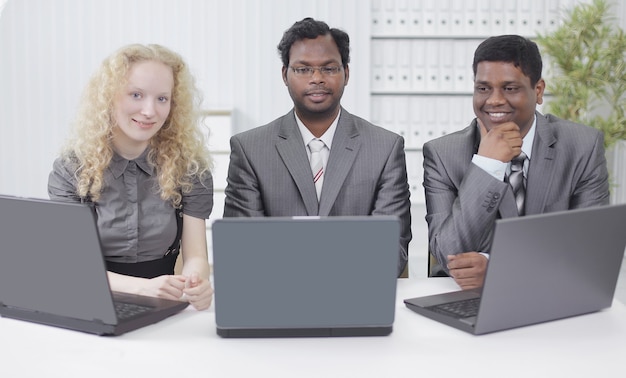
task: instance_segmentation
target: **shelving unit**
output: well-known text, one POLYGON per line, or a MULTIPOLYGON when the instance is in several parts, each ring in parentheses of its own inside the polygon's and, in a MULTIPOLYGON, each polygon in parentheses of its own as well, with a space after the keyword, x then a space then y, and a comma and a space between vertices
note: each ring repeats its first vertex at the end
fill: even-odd
POLYGON ((571 0, 371 0, 371 121, 405 137, 406 156, 412 203, 421 204, 425 202, 422 184, 423 175, 422 158, 422 145, 429 140, 466 127, 474 117, 472 102, 473 80, 472 62, 475 49, 482 41, 490 36, 505 34, 517 34, 532 38, 557 26, 562 11, 578 1, 571 0))

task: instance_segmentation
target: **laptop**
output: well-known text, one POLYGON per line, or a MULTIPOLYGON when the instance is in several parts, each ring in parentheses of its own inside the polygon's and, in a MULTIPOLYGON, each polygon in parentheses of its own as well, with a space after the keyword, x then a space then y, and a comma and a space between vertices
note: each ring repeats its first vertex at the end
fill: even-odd
POLYGON ((159 321, 181 311, 189 303, 135 295, 111 292, 108 281, 93 207, 86 204, 57 202, 49 200, 17 197, 0 195, 0 316, 102 335, 119 335, 159 321))
POLYGON ((459 291, 404 300, 406 307, 429 318, 473 334, 483 334, 595 312, 611 306, 626 245, 626 204, 587 208, 497 220, 490 258, 482 290, 459 291), (475 307, 475 313, 460 314, 466 306, 475 307))
POLYGON ((400 227, 398 218, 390 216, 364 216, 360 217, 274 217, 228 218, 216 220, 212 226, 216 322, 217 334, 223 337, 313 337, 352 336, 384 336, 392 333, 395 311, 400 227))

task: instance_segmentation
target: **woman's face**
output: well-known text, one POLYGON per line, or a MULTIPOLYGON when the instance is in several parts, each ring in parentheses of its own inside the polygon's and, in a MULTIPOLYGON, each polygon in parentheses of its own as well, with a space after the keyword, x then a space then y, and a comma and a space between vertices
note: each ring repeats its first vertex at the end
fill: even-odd
POLYGON ((148 145, 150 140, 161 128, 168 117, 171 107, 171 99, 174 82, 172 68, 158 61, 141 61, 133 64, 128 73, 128 82, 114 98, 114 116, 116 124, 113 130, 113 145, 117 152, 122 156, 129 159, 133 159, 139 156, 148 145))

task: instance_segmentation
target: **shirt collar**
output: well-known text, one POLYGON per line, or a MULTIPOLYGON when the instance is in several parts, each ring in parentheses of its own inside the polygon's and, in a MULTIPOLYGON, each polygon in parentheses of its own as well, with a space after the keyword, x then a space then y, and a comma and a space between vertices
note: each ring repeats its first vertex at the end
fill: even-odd
MULTIPOLYGON (((116 179, 120 177, 124 173, 127 168, 130 161, 124 158, 115 152, 114 152, 109 168, 116 179)), ((154 174, 154 167, 148 162, 147 158, 150 148, 146 148, 146 150, 138 157, 132 161, 143 171, 148 175, 151 176, 154 174)))
POLYGON ((324 134, 320 138, 316 138, 309 130, 299 118, 295 111, 294 113, 295 117, 298 127, 303 139, 305 146, 307 146, 310 141, 314 139, 321 139, 330 151, 332 142, 335 132, 337 128, 339 118, 341 113, 341 108, 338 113, 338 114, 324 134))

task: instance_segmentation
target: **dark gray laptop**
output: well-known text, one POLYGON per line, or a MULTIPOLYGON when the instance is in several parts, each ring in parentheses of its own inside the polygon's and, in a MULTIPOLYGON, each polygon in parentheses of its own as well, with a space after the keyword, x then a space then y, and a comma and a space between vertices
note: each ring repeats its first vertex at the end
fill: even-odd
POLYGON ((216 220, 212 226, 216 319, 217 333, 223 337, 303 337, 326 336, 384 336, 392 332, 395 310, 399 240, 399 221, 396 217, 366 216, 364 217, 230 218, 216 220))
POLYGON ((102 335, 118 335, 159 321, 184 309, 189 303, 119 293, 112 293, 109 286, 93 207, 85 204, 56 202, 42 199, 30 199, 0 195, 0 315, 7 317, 102 335))
POLYGON ((497 220, 489 265, 482 290, 460 291, 404 300, 408 308, 427 317, 474 334, 482 334, 599 311, 611 306, 626 245, 626 204, 581 209, 497 220), (477 313, 465 313, 469 308, 476 308, 477 313))

